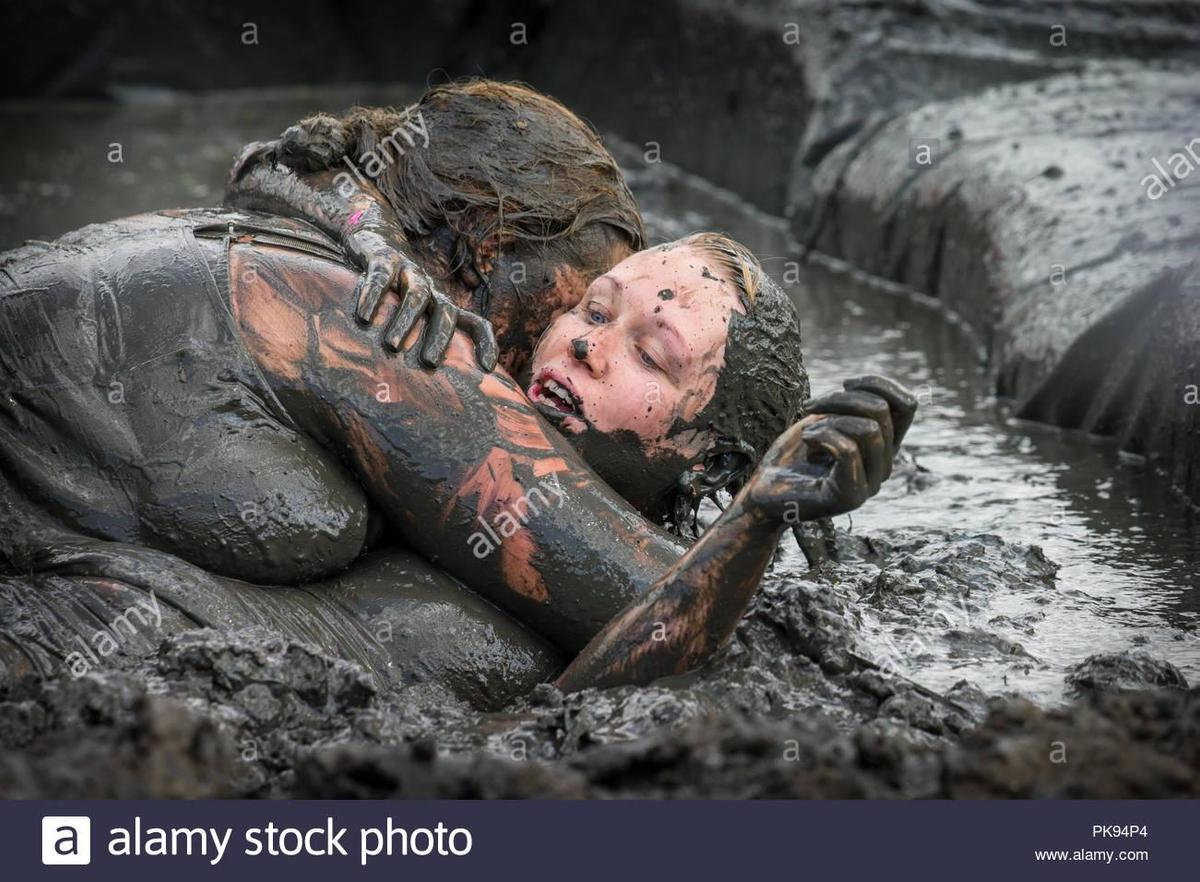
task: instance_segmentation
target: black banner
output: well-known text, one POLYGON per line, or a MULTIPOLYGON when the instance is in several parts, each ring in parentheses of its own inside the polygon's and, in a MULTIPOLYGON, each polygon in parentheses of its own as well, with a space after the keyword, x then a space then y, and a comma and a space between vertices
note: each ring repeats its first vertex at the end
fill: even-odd
POLYGON ((737 880, 750 875, 782 879, 864 879, 878 872, 922 879, 1181 879, 1194 877, 1197 805, 1189 802, 606 802, 28 802, 0 803, 5 879, 79 878, 137 880, 248 879, 259 872, 286 879, 375 879, 470 880, 557 876, 569 880, 720 879, 737 880))

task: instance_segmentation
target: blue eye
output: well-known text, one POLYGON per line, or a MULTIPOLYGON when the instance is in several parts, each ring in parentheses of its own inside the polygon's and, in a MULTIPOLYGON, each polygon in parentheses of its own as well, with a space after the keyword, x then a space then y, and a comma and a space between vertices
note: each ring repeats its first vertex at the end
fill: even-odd
POLYGON ((604 324, 607 320, 603 313, 596 311, 591 311, 589 314, 589 319, 596 324, 604 324))
POLYGON ((641 360, 646 366, 655 370, 659 370, 657 363, 643 350, 639 350, 641 360))

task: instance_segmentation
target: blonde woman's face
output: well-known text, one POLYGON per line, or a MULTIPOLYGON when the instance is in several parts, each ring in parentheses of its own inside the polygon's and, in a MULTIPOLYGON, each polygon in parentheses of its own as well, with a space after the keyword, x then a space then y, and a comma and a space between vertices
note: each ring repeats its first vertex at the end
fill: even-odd
POLYGON ((692 246, 660 247, 633 254, 591 283, 579 304, 555 320, 541 338, 533 354, 532 382, 527 391, 530 400, 566 434, 581 433, 589 426, 605 434, 627 429, 639 435, 651 453, 657 445, 676 446, 687 442, 666 437, 677 419, 691 421, 712 398, 723 362, 731 312, 742 309, 734 285, 719 274, 713 260, 692 246))

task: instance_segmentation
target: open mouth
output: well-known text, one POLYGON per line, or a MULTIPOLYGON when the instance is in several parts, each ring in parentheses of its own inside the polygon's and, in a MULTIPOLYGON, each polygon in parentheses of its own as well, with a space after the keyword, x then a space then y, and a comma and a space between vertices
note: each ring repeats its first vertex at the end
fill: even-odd
POLYGON ((582 401, 562 376, 549 369, 543 369, 534 380, 527 393, 530 400, 536 405, 562 415, 574 415, 578 416, 582 414, 582 401))

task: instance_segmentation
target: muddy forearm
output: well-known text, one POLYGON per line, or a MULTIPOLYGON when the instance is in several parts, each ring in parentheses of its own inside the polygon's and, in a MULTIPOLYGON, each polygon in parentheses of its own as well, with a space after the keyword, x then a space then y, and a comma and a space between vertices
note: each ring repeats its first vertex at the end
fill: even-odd
POLYGON ((349 231, 356 228, 392 226, 399 231, 399 225, 394 213, 373 187, 354 185, 349 196, 345 184, 339 185, 336 180, 340 173, 330 170, 299 174, 282 165, 275 165, 259 154, 252 153, 239 161, 230 177, 225 194, 225 204, 233 207, 308 220, 337 241, 342 241, 349 231))
POLYGON ((657 580, 652 588, 627 606, 580 653, 556 682, 564 691, 629 684, 644 684, 663 676, 682 673, 705 661, 732 633, 750 601, 775 550, 783 525, 746 503, 744 490, 716 523, 711 526, 686 555, 657 580))
POLYGON ((622 498, 596 477, 569 446, 532 410, 512 380, 498 372, 477 381, 474 375, 452 370, 444 387, 452 387, 458 408, 423 413, 416 437, 412 419, 350 416, 348 422, 376 435, 379 450, 406 451, 404 456, 389 455, 386 473, 371 480, 373 491, 412 545, 477 591, 508 610, 566 652, 573 655, 677 561, 686 549, 674 537, 647 522, 622 498))
POLYGON ((367 329, 357 324, 347 310, 355 276, 315 259, 267 248, 233 249, 231 254, 231 278, 247 279, 233 298, 243 336, 260 364, 274 375, 277 394, 303 429, 343 456, 389 519, 421 553, 573 655, 636 596, 651 586, 687 549, 674 537, 644 520, 630 504, 595 476, 561 435, 544 422, 512 379, 500 372, 484 373, 476 364, 469 338, 455 333, 444 366, 434 371, 422 366, 409 338, 407 352, 383 356, 374 340, 383 316, 367 329))

